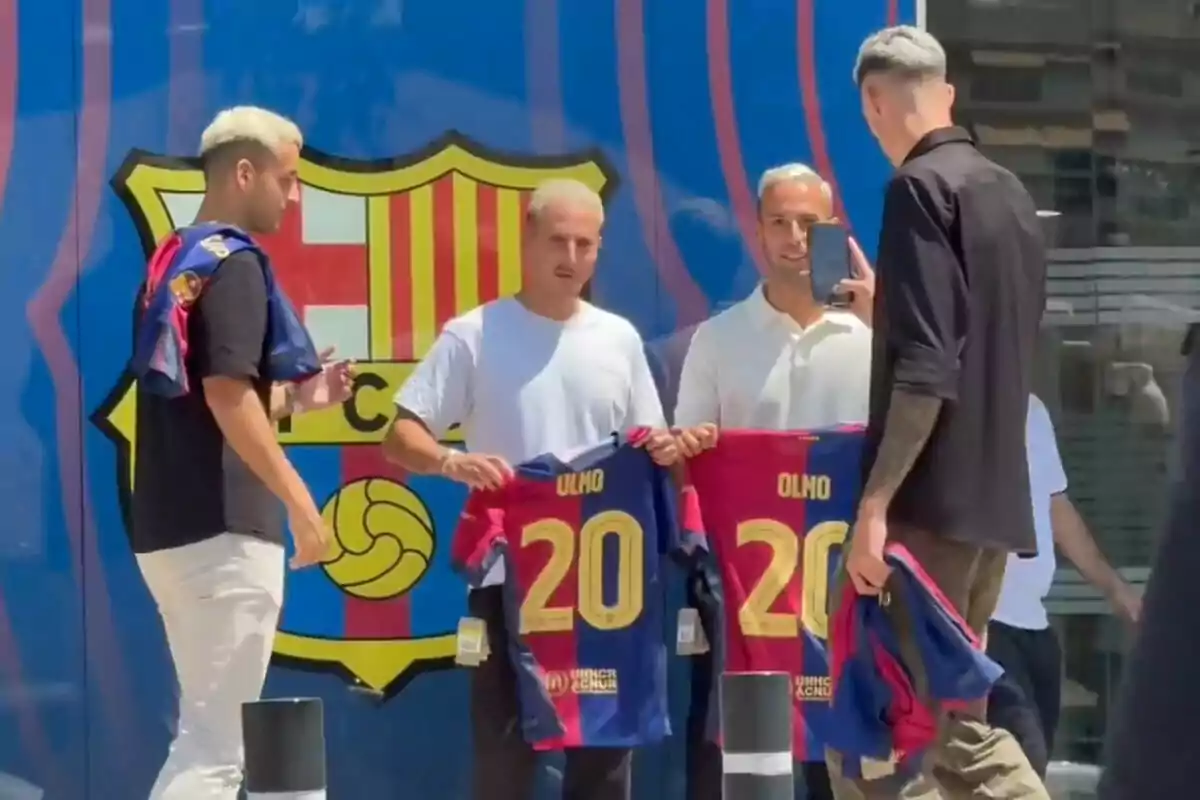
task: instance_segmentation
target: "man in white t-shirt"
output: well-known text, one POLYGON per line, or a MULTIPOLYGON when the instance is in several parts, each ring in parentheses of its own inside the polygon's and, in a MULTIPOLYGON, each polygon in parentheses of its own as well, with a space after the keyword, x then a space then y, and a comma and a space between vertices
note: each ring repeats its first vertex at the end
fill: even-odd
MULTIPOLYGON (((695 332, 683 364, 674 421, 684 455, 693 455, 715 443, 720 429, 796 430, 867 421, 871 349, 870 311, 874 285, 873 272, 855 243, 851 246, 856 277, 841 286, 850 296, 850 309, 829 308, 814 298, 808 270, 807 228, 814 223, 833 219, 832 189, 817 173, 803 164, 788 164, 765 172, 758 186, 760 243, 766 266, 762 284, 746 299, 701 324, 695 332)), ((704 723, 714 667, 710 659, 697 659, 693 677, 693 702, 689 723, 689 799, 698 800, 721 797, 721 752, 704 738, 704 723)), ((802 769, 810 800, 832 797, 823 763, 805 764, 802 769)), ((704 586, 692 586, 693 600, 703 609, 704 586)))
POLYGON ((1140 612, 1140 597, 1106 561, 1066 492, 1068 483, 1057 446, 1055 433, 1049 413, 1041 400, 1031 394, 1027 422, 1026 441, 1035 528, 1038 539, 1038 555, 1032 559, 1009 555, 999 600, 988 629, 988 654, 1006 670, 988 700, 989 724, 1012 732, 1039 776, 1044 778, 1059 717, 1062 673, 1062 655, 1056 635, 1050 625, 1043 601, 1051 589, 1056 568, 1055 545, 1062 551, 1088 581, 1101 591, 1124 619, 1134 623, 1140 612))
MULTIPOLYGON (((531 197, 523 240, 523 285, 517 296, 493 301, 447 323, 431 350, 396 395, 397 417, 384 444, 388 458, 418 474, 439 474, 474 488, 494 488, 510 478, 513 465, 547 453, 562 454, 599 442, 614 432, 641 425, 656 429, 645 446, 657 462, 667 466, 678 458, 675 438, 665 430, 662 408, 638 332, 628 321, 580 299, 594 272, 605 212, 600 197, 578 181, 558 180, 542 184, 531 197), (455 422, 462 425, 467 452, 449 449, 438 442, 455 422)), ((507 657, 492 657, 472 671, 473 797, 477 800, 527 800, 531 795, 539 759, 522 737, 515 672, 507 657)), ((630 752, 622 749, 579 748, 567 752, 562 796, 582 800, 625 800, 630 794, 630 752)), ((503 564, 498 564, 468 596, 469 613, 487 624, 491 653, 507 651, 502 594, 503 564)))

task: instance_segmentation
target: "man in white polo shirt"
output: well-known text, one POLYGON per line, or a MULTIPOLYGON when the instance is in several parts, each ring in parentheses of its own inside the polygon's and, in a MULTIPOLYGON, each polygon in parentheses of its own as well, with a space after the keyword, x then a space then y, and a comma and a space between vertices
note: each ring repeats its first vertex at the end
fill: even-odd
POLYGON ((1049 623, 1044 601, 1051 588, 1056 568, 1056 545, 1087 580, 1102 592, 1123 619, 1135 623, 1140 612, 1140 597, 1107 562, 1067 494, 1067 482, 1050 416, 1041 399, 1030 395, 1027 422, 1026 443, 1035 528, 1038 540, 1037 557, 1008 556, 1000 597, 988 628, 988 654, 1006 670, 988 700, 988 724, 1008 730, 1018 741, 1034 769, 1045 778, 1061 707, 1062 655, 1057 637, 1049 623))
MULTIPOLYGON (((540 185, 531 198, 523 240, 523 285, 517 296, 494 301, 449 322, 430 351, 396 395, 397 418, 384 444, 388 457, 411 472, 442 475, 475 488, 497 487, 511 476, 511 466, 546 453, 562 454, 600 442, 614 432, 642 425, 657 429, 645 446, 658 463, 669 466, 678 457, 675 438, 666 431, 661 405, 638 331, 626 320, 580 299, 594 272, 605 212, 600 197, 578 181, 556 180, 540 185), (448 449, 438 442, 455 422, 463 426, 467 452, 448 449)), ((522 735, 517 695, 517 676, 508 658, 493 656, 472 671, 473 797, 477 800, 529 800, 539 760, 522 735)), ((581 748, 567 751, 562 796, 582 800, 627 800, 630 790, 630 752, 622 749, 581 748)), ((507 646, 502 594, 503 564, 498 564, 468 597, 469 613, 487 624, 491 653, 505 653, 507 646)))
MULTIPOLYGON (((833 219, 832 193, 829 185, 807 165, 789 164, 765 171, 758 185, 758 232, 765 265, 762 284, 747 298, 697 327, 683 364, 674 421, 683 454, 692 455, 715 444, 720 427, 765 430, 808 429, 867 420, 871 348, 870 311, 874 287, 874 274, 856 244, 851 243, 855 276, 842 284, 850 299, 848 309, 828 308, 814 298, 808 270, 807 229, 814 223, 833 219)), ((698 659, 693 674, 693 702, 689 722, 689 798, 720 798, 721 790, 720 750, 703 736, 708 694, 714 674, 711 659, 698 659)), ((824 764, 805 764, 802 771, 810 800, 831 797, 824 764)), ((704 588, 693 586, 691 592, 703 594, 704 588)))

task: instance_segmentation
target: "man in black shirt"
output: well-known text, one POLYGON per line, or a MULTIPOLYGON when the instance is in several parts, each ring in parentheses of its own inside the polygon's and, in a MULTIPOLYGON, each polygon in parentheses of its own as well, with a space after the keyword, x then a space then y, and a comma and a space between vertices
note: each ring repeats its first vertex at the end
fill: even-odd
MULTIPOLYGON (((968 134, 950 122, 954 91, 946 81, 946 55, 937 40, 921 30, 905 26, 883 30, 864 41, 855 70, 867 122, 896 171, 887 188, 877 266, 870 404, 865 459, 866 481, 847 554, 845 576, 861 595, 880 595, 890 576, 883 558, 884 544, 895 541, 908 549, 981 637, 997 601, 1008 553, 1036 553, 1025 445, 1025 429, 1035 344, 1044 304, 1045 262, 1041 228, 1032 199, 1015 176, 980 155, 968 134)), ((924 761, 922 774, 906 785, 898 778, 850 781, 840 775, 840 756, 829 754, 836 797, 972 797, 1049 798, 1041 782, 1011 734, 988 726, 982 702, 943 718, 938 744, 924 761)), ((895 596, 888 606, 919 693, 926 692, 924 665, 913 651, 903 599, 895 596)))
MULTIPOLYGON (((226 256, 192 300, 187 321, 186 369, 190 391, 173 399, 138 388, 135 481, 132 514, 132 544, 140 569, 160 611, 180 687, 178 731, 151 794, 151 800, 235 800, 241 781, 241 704, 258 699, 262 689, 282 601, 284 578, 284 512, 295 542, 294 567, 317 563, 324 555, 330 538, 313 498, 277 442, 272 420, 343 401, 349 394, 350 369, 346 363, 327 363, 321 373, 299 384, 272 383, 268 359, 268 292, 263 263, 251 249, 226 256)), ((207 188, 196 222, 222 222, 252 234, 276 230, 288 205, 297 200, 301 133, 293 123, 261 108, 239 107, 220 113, 202 136, 201 152, 207 188)), ((135 311, 135 325, 145 323, 140 300, 135 311)))

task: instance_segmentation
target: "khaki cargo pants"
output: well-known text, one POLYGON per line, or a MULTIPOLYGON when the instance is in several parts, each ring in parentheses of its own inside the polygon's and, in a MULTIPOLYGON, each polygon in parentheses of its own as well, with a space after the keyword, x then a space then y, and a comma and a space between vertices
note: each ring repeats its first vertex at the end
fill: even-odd
MULTIPOLYGON (((986 699, 965 710, 940 715, 937 744, 927 753, 920 774, 904 782, 894 775, 852 780, 842 775, 840 754, 826 750, 833 793, 837 800, 890 800, 990 798, 996 800, 1050 800, 1050 796, 1011 733, 986 725, 986 699)), ((889 541, 904 545, 982 639, 986 634, 987 625, 997 603, 1008 554, 948 540, 925 531, 892 527, 889 541)), ((888 609, 897 631, 904 661, 913 677, 918 696, 927 696, 928 687, 924 669, 911 642, 909 614, 896 594, 888 609)), ((843 571, 838 577, 839 585, 848 578, 843 571)))

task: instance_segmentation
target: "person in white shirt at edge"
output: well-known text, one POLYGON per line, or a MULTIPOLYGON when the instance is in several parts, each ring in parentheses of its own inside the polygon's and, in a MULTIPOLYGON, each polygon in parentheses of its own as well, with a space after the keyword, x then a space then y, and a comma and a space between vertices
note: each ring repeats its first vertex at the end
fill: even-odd
POLYGON ((1042 400, 1031 394, 1027 419, 1026 442, 1034 520, 1039 552, 1035 558, 1008 557, 999 600, 988 628, 987 652, 1005 671, 988 699, 988 724, 1008 730, 1018 741, 1038 776, 1045 777, 1060 712, 1062 675, 1062 653, 1054 630, 1050 626, 1044 601, 1051 588, 1056 568, 1055 545, 1076 567, 1084 578, 1102 592, 1122 618, 1131 623, 1138 621, 1142 599, 1107 562, 1067 493, 1068 485, 1050 416, 1042 400))
MULTIPOLYGON (((495 488, 511 476, 513 465, 546 453, 563 454, 638 425, 654 429, 645 447, 656 462, 667 467, 678 459, 678 448, 665 419, 640 336, 631 322, 580 299, 594 273, 605 214, 600 196, 574 180, 553 180, 540 185, 531 197, 523 240, 523 284, 517 296, 493 301, 449 322, 427 355, 396 395, 397 417, 383 445, 388 458, 414 473, 440 474, 474 488, 495 488), (466 452, 445 448, 439 441, 454 423, 462 423, 466 452)), ((521 736, 515 671, 503 655, 490 657, 472 672, 473 796, 477 800, 524 800, 531 795, 538 758, 521 736)), ((629 796, 630 751, 622 749, 580 748, 567 751, 563 796, 577 800, 623 800, 629 796)), ((502 600, 503 565, 497 565, 467 597, 470 614, 485 621, 492 654, 506 653, 502 600)))
MULTIPOLYGON (((758 185, 758 236, 766 266, 762 284, 747 298, 697 327, 683 364, 674 421, 683 455, 690 456, 716 444, 719 427, 766 430, 810 429, 840 424, 864 423, 867 417, 871 350, 870 312, 874 290, 874 273, 857 244, 851 241, 851 263, 854 277, 842 282, 841 291, 850 295, 848 310, 827 307, 813 296, 808 266, 807 229, 813 223, 834 220, 832 189, 816 172, 802 164, 789 164, 765 171, 758 185)), ((689 726, 689 797, 694 800, 721 796, 721 752, 702 736, 713 666, 708 661, 698 660, 693 679, 693 704, 689 726)), ((823 763, 804 764, 802 770, 810 800, 832 797, 823 763)), ((704 587, 694 585, 690 591, 703 595, 704 587)))

